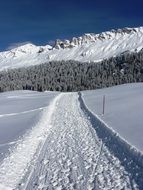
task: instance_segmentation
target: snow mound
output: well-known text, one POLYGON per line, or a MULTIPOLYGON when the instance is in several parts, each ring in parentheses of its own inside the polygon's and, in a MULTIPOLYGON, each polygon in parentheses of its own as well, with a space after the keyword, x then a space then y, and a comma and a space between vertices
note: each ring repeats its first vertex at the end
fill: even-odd
POLYGON ((135 147, 142 152, 143 150, 143 140, 142 136, 143 130, 143 124, 142 126, 143 120, 142 113, 143 101, 142 97, 143 91, 143 83, 134 83, 130 84, 126 84, 108 88, 98 90, 86 91, 82 92, 84 101, 88 108, 90 110, 120 135, 130 144, 135 147), (103 97, 105 94, 105 112, 103 116, 103 97))

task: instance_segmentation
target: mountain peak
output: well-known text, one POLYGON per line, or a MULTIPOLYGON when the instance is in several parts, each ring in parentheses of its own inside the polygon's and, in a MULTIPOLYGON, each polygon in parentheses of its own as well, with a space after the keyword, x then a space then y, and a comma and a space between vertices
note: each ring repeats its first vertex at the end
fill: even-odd
POLYGON ((140 51, 143 47, 143 26, 138 28, 127 28, 119 29, 103 32, 99 34, 91 33, 86 33, 79 37, 74 37, 69 40, 56 40, 55 45, 52 47, 48 45, 44 46, 37 46, 33 44, 29 43, 13 49, 9 51, 3 52, 0 53, 0 70, 9 68, 13 68, 39 64, 55 60, 56 61, 63 60, 67 61, 68 60, 76 60, 82 62, 88 62, 92 61, 94 62, 98 62, 104 59, 110 58, 110 57, 119 55, 124 52, 129 52, 140 51))
POLYGON ((15 48, 10 51, 16 52, 19 51, 25 53, 27 53, 33 51, 35 49, 37 49, 37 46, 31 43, 26 43, 28 44, 25 44, 21 46, 15 48))
POLYGON ((98 41, 99 40, 104 41, 102 40, 107 40, 112 38, 116 38, 114 37, 119 36, 127 34, 131 34, 139 32, 141 30, 143 33, 143 27, 135 28, 130 28, 126 27, 122 29, 113 29, 110 31, 103 32, 99 34, 91 33, 86 33, 83 35, 79 37, 74 37, 70 40, 64 39, 66 40, 61 40, 59 39, 55 41, 55 42, 54 48, 57 49, 63 48, 62 49, 68 48, 72 48, 76 46, 81 45, 85 43, 89 43, 98 41))

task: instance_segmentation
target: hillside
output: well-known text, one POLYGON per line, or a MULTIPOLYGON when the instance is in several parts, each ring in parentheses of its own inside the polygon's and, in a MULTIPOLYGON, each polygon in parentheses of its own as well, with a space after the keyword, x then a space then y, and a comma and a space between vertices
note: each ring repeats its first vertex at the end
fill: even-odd
POLYGON ((28 91, 13 91, 15 92, 11 92, 1 93, 0 96, 0 147, 0 161, 9 153, 9 149, 16 144, 25 133, 30 130, 38 123, 42 113, 45 108, 49 105, 51 101, 57 94, 56 92, 51 92, 47 93, 47 92, 43 93, 28 91))
POLYGON ((142 122, 143 124, 142 114, 143 100, 142 95, 143 97, 143 83, 132 83, 134 84, 129 84, 119 85, 115 87, 101 89, 99 90, 86 91, 82 92, 85 103, 89 109, 90 110, 121 136, 130 144, 135 147, 142 152, 143 152, 143 140, 142 136, 143 128, 142 122), (105 112, 103 116, 103 97, 105 94, 105 112))
POLYGON ((13 68, 26 67, 43 63, 51 61, 60 61, 65 60, 63 61, 71 60, 83 62, 98 62, 111 57, 116 56, 128 51, 131 52, 136 52, 140 51, 143 47, 143 27, 136 28, 127 28, 109 31, 98 34, 91 33, 82 35, 81 37, 74 37, 70 40, 56 40, 55 45, 52 47, 48 45, 44 46, 37 46, 32 44, 28 44, 0 53, 0 71, 13 68))
POLYGON ((39 65, 28 67, 29 68, 9 69, 8 71, 4 71, 0 72, 0 92, 15 90, 30 90, 43 91, 48 90, 55 91, 72 91, 89 90, 96 89, 113 86, 126 83, 137 82, 143 82, 143 50, 137 53, 125 53, 119 56, 108 59, 101 62, 97 63, 92 62, 83 64, 83 63, 75 61, 54 61, 39 65))

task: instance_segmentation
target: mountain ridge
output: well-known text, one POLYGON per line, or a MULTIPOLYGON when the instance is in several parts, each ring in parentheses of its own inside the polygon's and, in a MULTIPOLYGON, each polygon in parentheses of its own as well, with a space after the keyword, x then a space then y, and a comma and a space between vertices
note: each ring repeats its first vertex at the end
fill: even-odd
POLYGON ((38 46, 29 43, 16 48, 9 50, 11 51, 0 52, 0 70, 5 70, 14 68, 25 67, 39 64, 51 61, 72 60, 83 62, 98 62, 111 57, 119 55, 127 51, 136 52, 140 51, 143 47, 143 27, 139 27, 137 28, 126 28, 108 31, 97 34, 91 33, 87 33, 79 37, 74 37, 70 40, 56 40, 53 46, 48 45, 44 46, 38 46))
POLYGON ((121 35, 126 34, 128 34, 132 32, 138 32, 138 30, 142 29, 142 27, 136 28, 128 28, 126 27, 122 29, 113 29, 110 31, 103 32, 98 34, 94 33, 86 33, 79 37, 74 37, 70 40, 64 39, 66 40, 61 40, 59 39, 55 41, 54 49, 56 46, 57 48, 61 47, 62 48, 73 47, 77 45, 82 45, 84 43, 92 42, 96 42, 96 40, 105 40, 110 39, 114 37, 114 35, 121 34, 121 35))

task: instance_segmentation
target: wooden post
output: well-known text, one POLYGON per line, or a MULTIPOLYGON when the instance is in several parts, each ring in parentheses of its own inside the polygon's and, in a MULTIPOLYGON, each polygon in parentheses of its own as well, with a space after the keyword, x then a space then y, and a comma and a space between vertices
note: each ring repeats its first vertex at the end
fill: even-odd
POLYGON ((103 110, 102 114, 104 115, 105 111, 105 94, 103 97, 103 110))

